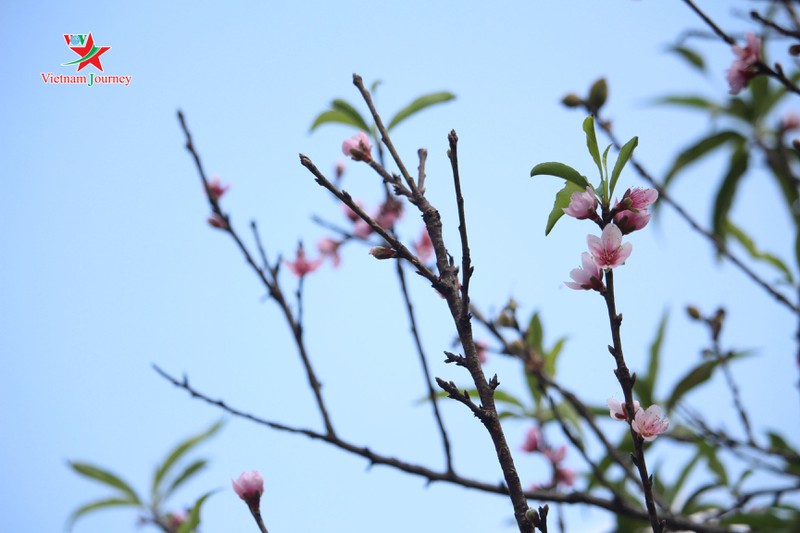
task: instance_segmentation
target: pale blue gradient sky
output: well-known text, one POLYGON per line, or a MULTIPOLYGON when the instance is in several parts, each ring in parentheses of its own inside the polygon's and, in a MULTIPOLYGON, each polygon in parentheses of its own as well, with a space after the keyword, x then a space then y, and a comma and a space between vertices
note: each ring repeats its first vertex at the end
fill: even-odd
MULTIPOLYGON (((207 207, 174 113, 183 108, 208 172, 233 185, 223 204, 245 236, 250 218, 258 219, 270 255, 291 254, 299 238, 312 245, 327 232, 309 221, 313 213, 339 222, 340 210, 297 161, 301 151, 326 170, 337 161, 347 129, 328 126, 309 136, 310 122, 335 96, 358 102, 351 74, 384 81, 376 100, 389 115, 423 91, 451 90, 459 98, 397 127, 395 141, 413 167, 417 147, 428 147, 428 194, 444 215, 446 236, 456 235, 445 135, 457 130, 474 259, 473 299, 486 310, 497 309, 512 295, 522 304, 523 316, 541 310, 549 342, 568 334, 560 377, 590 402, 599 404, 619 390, 611 371, 604 307, 596 295, 570 291, 561 284, 585 248, 588 225, 565 219, 547 240, 542 233, 558 181, 527 177, 534 163, 559 159, 593 175, 580 127, 583 116, 558 104, 566 91, 583 91, 601 74, 611 83, 608 111, 621 137, 640 136, 638 156, 659 175, 680 147, 710 127, 703 117, 650 105, 651 98, 671 92, 725 93, 724 71, 732 56, 722 43, 707 41, 711 75, 698 77, 663 49, 684 30, 702 26, 681 2, 584 1, 512 2, 489 8, 476 2, 351 2, 246 3, 146 2, 131 8, 108 2, 5 2, 0 9, 0 27, 6 43, 0 137, 5 212, 0 241, 0 424, 3 428, 0 474, 5 483, 0 529, 13 533, 59 532, 72 508, 107 492, 69 472, 67 459, 87 460, 109 467, 144 489, 156 463, 175 442, 219 419, 220 413, 173 388, 151 371, 152 362, 176 374, 187 373, 199 389, 266 418, 319 429, 319 420, 287 329, 230 241, 205 225, 207 207), (101 58, 107 74, 132 74, 129 88, 43 85, 40 72, 71 73, 62 34, 92 31, 97 44, 113 47, 101 58)), ((244 469, 260 469, 267 481, 263 505, 269 531, 373 531, 378 522, 382 531, 512 531, 508 500, 414 478, 307 440, 232 420, 221 435, 202 448, 213 465, 172 502, 181 505, 214 486, 224 489, 206 505, 203 532, 255 531, 245 508, 229 489, 229 480, 244 469)), ((361 247, 349 247, 338 271, 326 266, 306 280, 306 336, 340 435, 384 453, 438 467, 444 463, 429 408, 415 403, 424 393, 391 265, 373 262, 361 247)), ((699 359, 705 333, 687 322, 681 309, 688 303, 729 309, 728 347, 756 349, 761 356, 734 368, 747 403, 758 407, 759 429, 798 419, 792 318, 733 268, 715 263, 709 247, 667 209, 660 223, 631 237, 635 252, 618 277, 618 304, 625 317, 624 341, 632 369, 641 369, 661 313, 672 312, 661 393, 699 359)), ((764 248, 789 255, 788 220, 781 209, 763 209, 778 197, 770 182, 757 174, 745 183, 734 216, 753 231, 764 248)), ((459 471, 493 483, 501 479, 485 432, 462 405, 444 404, 459 471)), ((423 282, 409 275, 434 375, 466 384, 466 374, 440 361, 454 335, 442 302, 423 282)), ((677 181, 674 195, 705 219, 722 161, 703 164, 677 181)), ((77 523, 78 533, 138 532, 130 512, 108 510, 77 523)), ((712 15, 734 32, 748 30, 747 2, 705 2, 712 15)), ((380 186, 367 170, 350 164, 344 187, 371 204, 380 198, 380 186)), ((734 431, 738 426, 720 386, 692 398, 734 431)), ((495 355, 487 366, 508 390, 522 392, 519 368, 495 355)), ((572 511, 566 520, 570 531, 602 531, 605 517, 572 511)), ((519 468, 526 486, 548 475, 538 458, 519 457, 519 468)), ((409 210, 398 231, 408 240, 416 238, 421 221, 409 210)), ((509 439, 520 444, 527 426, 508 424, 509 439)), ((619 187, 643 184, 628 170, 619 187)), ((286 271, 281 280, 289 293, 295 282, 286 271)), ((586 471, 576 454, 566 464, 586 471)), ((669 473, 667 457, 653 460, 669 473)))

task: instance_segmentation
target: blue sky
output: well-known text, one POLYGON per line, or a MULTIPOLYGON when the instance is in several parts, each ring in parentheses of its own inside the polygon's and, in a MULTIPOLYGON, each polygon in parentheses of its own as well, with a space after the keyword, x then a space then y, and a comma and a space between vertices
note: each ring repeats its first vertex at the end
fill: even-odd
MULTIPOLYGON (((588 174, 593 166, 583 146, 582 115, 558 104, 567 91, 583 92, 599 76, 607 76, 612 91, 607 110, 620 137, 640 137, 637 154, 656 175, 663 173, 679 148, 711 127, 706 118, 652 105, 652 98, 672 92, 726 93, 724 70, 733 56, 717 41, 702 41, 711 63, 708 77, 696 75, 664 50, 682 31, 702 25, 681 2, 512 2, 490 9, 479 3, 414 1, 367 5, 362 2, 246 3, 142 3, 134 7, 96 2, 3 3, 0 24, 9 47, 3 78, 7 104, 0 111, 5 224, 0 235, 0 423, 4 429, 0 472, 8 487, 0 507, 9 532, 45 533, 61 530, 72 508, 107 493, 67 470, 66 460, 87 460, 110 468, 144 488, 155 465, 174 443, 218 420, 222 414, 173 388, 150 369, 153 362, 176 375, 187 373, 198 388, 256 415, 318 429, 319 421, 286 326, 229 240, 206 225, 207 206, 174 114, 183 109, 208 172, 233 185, 222 203, 244 235, 251 218, 259 222, 270 256, 290 255, 300 238, 309 246, 328 233, 310 220, 313 213, 341 224, 340 210, 297 161, 304 152, 324 171, 337 162, 347 129, 333 125, 308 134, 313 118, 337 96, 360 104, 350 76, 382 80, 376 104, 389 115, 423 92, 450 90, 458 98, 396 128, 395 143, 413 165, 417 147, 428 147, 428 195, 444 216, 446 236, 457 235, 445 135, 457 130, 475 268, 473 300, 486 311, 499 309, 511 295, 522 304, 522 316, 541 310, 548 339, 570 336, 558 377, 597 405, 618 391, 605 348, 608 336, 601 298, 568 290, 562 284, 584 250, 588 225, 565 219, 546 240, 543 228, 558 181, 528 176, 533 164, 560 159, 588 174), (132 75, 130 87, 44 85, 41 72, 73 73, 63 33, 89 33, 111 49, 101 58, 107 74, 132 75)), ((201 450, 213 465, 173 501, 179 507, 211 487, 224 489, 207 503, 203 531, 256 531, 244 507, 227 488, 242 470, 259 469, 267 481, 263 505, 269 531, 371 531, 378 520, 386 533, 414 530, 513 531, 507 500, 413 478, 308 440, 233 420, 201 450)), ((641 368, 662 312, 671 313, 661 393, 698 360, 705 333, 685 319, 684 305, 728 308, 727 346, 753 349, 760 355, 734 368, 747 402, 759 411, 756 427, 783 426, 797 442, 797 414, 792 317, 729 265, 716 263, 708 246, 667 209, 661 221, 631 237, 635 252, 618 277, 618 304, 625 317, 623 338, 632 368, 641 368)), ((304 305, 308 344, 340 434, 379 451, 438 467, 443 463, 428 407, 416 404, 424 392, 391 265, 373 261, 356 245, 345 250, 341 269, 325 267, 306 280, 304 305)), ((756 173, 745 183, 734 213, 766 249, 789 256, 788 219, 781 209, 766 209, 778 196, 764 176, 756 173)), ((462 405, 444 405, 459 471, 490 482, 501 479, 485 432, 462 405)), ((465 383, 466 376, 440 362, 454 335, 441 300, 413 274, 409 277, 435 375, 465 383)), ((677 181, 673 194, 705 220, 723 162, 711 159, 677 181)), ((109 510, 78 522, 75 532, 138 531, 133 514, 109 510)), ((719 383, 691 399, 722 425, 736 429, 733 413, 719 383)), ((370 206, 379 201, 381 188, 368 169, 351 164, 343 186, 370 206)), ((750 29, 746 2, 706 2, 709 12, 734 33, 750 29)), ((521 391, 520 368, 495 354, 487 366, 510 391, 521 391)), ((572 510, 567 521, 572 531, 604 530, 602 515, 572 510)), ((524 484, 532 484, 548 472, 534 457, 518 458, 524 484)), ((417 237, 421 221, 408 209, 398 231, 408 241, 417 237)), ((528 426, 508 424, 509 440, 521 443, 528 426)), ((619 186, 643 185, 629 170, 619 186)), ((285 271, 281 281, 290 293, 296 281, 285 271)), ((567 464, 585 471, 577 455, 567 464)))

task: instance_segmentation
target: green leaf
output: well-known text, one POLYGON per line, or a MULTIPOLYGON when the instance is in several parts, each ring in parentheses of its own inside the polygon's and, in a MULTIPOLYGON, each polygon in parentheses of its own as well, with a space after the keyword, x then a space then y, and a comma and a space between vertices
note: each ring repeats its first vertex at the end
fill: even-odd
POLYGON ((771 265, 782 273, 786 282, 790 284, 794 283, 793 277, 791 272, 785 263, 776 256, 772 254, 760 251, 754 241, 739 227, 729 220, 726 221, 725 234, 734 238, 748 253, 754 259, 763 261, 771 265))
POLYGON ((671 396, 667 402, 666 407, 669 410, 678 403, 681 398, 687 393, 699 385, 709 380, 714 370, 719 363, 718 358, 701 363, 686 374, 678 383, 673 391, 671 396))
POLYGON ((735 140, 743 141, 745 139, 738 133, 731 130, 725 130, 708 136, 683 150, 676 159, 663 181, 663 186, 667 187, 674 177, 687 166, 706 155, 727 142, 735 140))
POLYGON ((683 96, 679 96, 667 96, 655 100, 655 104, 666 105, 676 105, 696 109, 706 110, 715 113, 720 110, 719 105, 701 96, 691 95, 683 96))
POLYGON ((650 346, 649 351, 650 356, 646 375, 642 377, 638 377, 635 384, 635 389, 643 405, 650 405, 657 402, 655 400, 655 384, 660 366, 661 351, 663 343, 668 320, 668 314, 665 310, 663 314, 654 339, 650 346))
POLYGON ((543 353, 543 329, 538 312, 535 312, 531 318, 526 332, 525 341, 528 346, 532 348, 540 355, 543 353))
POLYGON ((598 168, 601 180, 604 178, 600 155, 595 132, 594 124, 594 120, 592 116, 588 116, 583 123, 583 131, 585 132, 586 136, 587 147, 598 168))
POLYGON ((601 186, 603 190, 602 195, 606 198, 610 198, 610 194, 608 176, 608 172, 607 157, 611 147, 609 144, 603 153, 602 158, 603 174, 605 178, 601 180, 601 186))
POLYGON ((687 464, 684 466, 674 484, 668 489, 670 490, 664 492, 663 496, 670 500, 674 500, 676 495, 679 494, 689 475, 699 462, 700 456, 698 455, 693 455, 687 464))
POLYGON ((634 150, 638 145, 638 137, 633 137, 621 148, 610 178, 610 192, 609 197, 613 196, 617 181, 624 167, 631 157, 634 150))
POLYGON ((705 71, 705 62, 702 56, 698 53, 686 47, 680 46, 674 46, 668 49, 669 51, 674 53, 683 59, 689 64, 700 71, 705 71))
POLYGON ((558 162, 544 162, 536 165, 531 171, 531 177, 538 175, 547 175, 559 177, 577 185, 581 190, 585 190, 589 184, 588 180, 575 169, 565 164, 558 162))
POLYGON ((152 487, 152 492, 154 499, 159 492, 160 485, 169 471, 175 464, 180 459, 192 448, 214 435, 223 426, 223 421, 221 420, 214 424, 207 430, 201 433, 191 437, 180 443, 170 452, 164 462, 156 469, 153 480, 152 487))
POLYGON ((356 108, 343 99, 335 99, 331 104, 332 109, 340 112, 349 117, 350 120, 357 125, 357 127, 365 132, 369 132, 370 128, 367 122, 356 108))
POLYGON ((377 79, 371 84, 370 89, 370 93, 374 95, 378 88, 382 83, 381 79, 377 79))
POLYGON ((321 113, 314 121, 309 131, 313 131, 320 125, 328 123, 337 123, 352 126, 358 129, 361 129, 360 124, 354 121, 347 115, 337 110, 329 110, 321 113))
POLYGON ((215 490, 207 493, 202 496, 197 500, 189 513, 189 517, 178 529, 177 533, 190 533, 197 529, 201 521, 201 517, 200 515, 202 506, 208 498, 219 490, 215 490))
POLYGON ((445 91, 424 95, 419 97, 402 109, 392 118, 387 127, 387 130, 391 130, 400 123, 412 115, 424 109, 433 105, 449 101, 455 98, 454 94, 445 91))
POLYGON ((560 190, 556 195, 553 209, 549 215, 545 231, 545 235, 548 235, 558 221, 564 214, 563 208, 564 209, 568 207, 573 193, 585 189, 569 181, 567 181, 563 189, 560 190))
MULTIPOLYGON (((523 402, 518 399, 514 396, 508 393, 498 389, 494 390, 494 397, 495 401, 512 405, 519 407, 524 410, 527 409, 523 402)), ((477 394, 477 390, 474 390, 475 394, 477 394)))
POLYGON ((177 475, 164 493, 163 498, 166 499, 178 488, 184 483, 204 468, 208 463, 208 461, 204 459, 198 459, 190 464, 181 472, 177 475))
POLYGON ((753 527, 755 531, 766 532, 772 531, 777 532, 782 532, 791 531, 787 528, 792 524, 792 520, 787 520, 770 513, 769 511, 765 512, 747 511, 749 512, 727 516, 720 521, 720 524, 727 525, 745 525, 753 527))
POLYGON ((556 364, 559 356, 568 337, 561 337, 556 343, 551 350, 544 355, 544 368, 546 373, 550 376, 555 377, 556 373, 556 364))
POLYGON ((740 143, 732 155, 729 168, 717 193, 713 211, 713 220, 712 229, 717 236, 724 241, 726 236, 725 232, 727 224, 728 214, 732 206, 735 195, 740 179, 747 170, 749 157, 746 149, 744 143, 740 143))
POLYGON ((110 498, 89 503, 80 507, 73 512, 68 520, 66 529, 70 531, 77 520, 88 513, 106 508, 112 507, 133 506, 138 507, 141 505, 138 501, 134 501, 130 499, 126 499, 110 498))
POLYGON ((141 501, 133 488, 116 475, 99 467, 85 463, 75 462, 68 462, 69 466, 79 474, 83 476, 113 487, 121 491, 128 497, 124 500, 127 500, 140 505, 141 501))

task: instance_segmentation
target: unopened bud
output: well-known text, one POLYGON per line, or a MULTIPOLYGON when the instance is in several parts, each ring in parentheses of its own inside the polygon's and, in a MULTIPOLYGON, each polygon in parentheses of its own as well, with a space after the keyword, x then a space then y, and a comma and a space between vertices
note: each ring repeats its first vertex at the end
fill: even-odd
POLYGON ((800 44, 795 44, 791 46, 790 46, 788 51, 792 56, 796 56, 800 55, 800 44))
POLYGON ((589 95, 586 102, 589 108, 594 112, 598 111, 603 106, 607 99, 608 93, 608 87, 605 78, 600 78, 594 83, 590 89, 589 95))
POLYGON ((795 150, 800 151, 800 139, 798 139, 796 138, 792 140, 792 145, 795 150))
POLYGON ((577 95, 573 93, 568 93, 570 94, 565 95, 562 100, 562 104, 569 108, 574 108, 583 106, 585 104, 584 100, 577 95))
POLYGON ((700 320, 702 317, 700 310, 697 307, 690 305, 685 309, 690 317, 695 320, 700 320))
POLYGON ((513 355, 519 356, 524 353, 525 347, 524 343, 520 340, 515 340, 508 345, 508 351, 513 355))
POLYGON ((369 249, 369 254, 380 260, 388 259, 397 257, 397 253, 394 249, 377 246, 369 249))

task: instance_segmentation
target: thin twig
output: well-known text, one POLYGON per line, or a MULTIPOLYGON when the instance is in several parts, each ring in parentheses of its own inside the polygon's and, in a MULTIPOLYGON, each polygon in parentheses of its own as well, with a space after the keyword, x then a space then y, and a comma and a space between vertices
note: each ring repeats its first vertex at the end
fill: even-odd
MULTIPOLYGON (((277 422, 261 418, 228 405, 222 400, 212 398, 191 386, 187 377, 177 379, 154 364, 153 369, 162 377, 177 387, 184 390, 192 397, 214 406, 232 415, 278 431, 301 435, 325 442, 347 452, 363 457, 373 465, 378 464, 388 466, 401 471, 427 479, 431 483, 440 481, 492 494, 509 495, 506 485, 488 483, 461 476, 452 472, 439 472, 420 465, 376 453, 367 447, 356 445, 339 437, 335 434, 318 432, 310 429, 293 427, 277 422)), ((609 500, 581 492, 563 493, 547 490, 545 491, 525 491, 525 497, 530 499, 571 504, 585 504, 604 509, 620 515, 642 520, 647 520, 647 514, 640 509, 633 507, 624 500, 609 500)), ((667 518, 668 525, 673 529, 694 531, 698 533, 733 533, 730 529, 709 524, 695 522, 687 517, 677 515, 667 518)))

